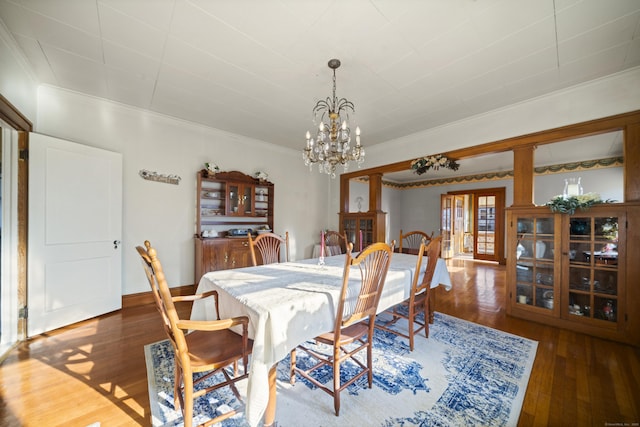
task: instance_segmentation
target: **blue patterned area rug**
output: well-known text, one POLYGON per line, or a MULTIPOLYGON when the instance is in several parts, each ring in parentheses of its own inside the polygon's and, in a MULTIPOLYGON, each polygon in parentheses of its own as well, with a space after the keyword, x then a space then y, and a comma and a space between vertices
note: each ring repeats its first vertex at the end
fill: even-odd
MULTIPOLYGON (((298 378, 294 387, 288 381, 288 358, 279 364, 278 370, 276 422, 278 427, 359 425, 388 427, 395 426, 516 426, 537 348, 537 342, 436 312, 435 323, 431 325, 429 340, 420 334, 415 340, 415 351, 409 352, 407 340, 387 332, 376 331, 374 339, 374 385, 372 389, 367 388, 366 377, 341 393, 340 417, 335 416, 332 397, 298 378)), ((145 346, 153 426, 182 426, 181 413, 173 408, 173 354, 168 340, 145 346)), ((224 389, 203 397, 195 404, 195 414, 202 414, 193 421, 200 422, 213 417, 217 409, 223 411, 238 404, 230 391, 224 389)), ((222 422, 223 427, 248 425, 241 414, 222 422)), ((330 368, 324 375, 328 383, 332 380, 330 368)), ((303 353, 299 353, 298 363, 304 363, 303 353)), ((347 364, 341 371, 347 375, 350 368, 347 364)), ((397 327, 406 329, 406 325, 399 322, 397 327)))

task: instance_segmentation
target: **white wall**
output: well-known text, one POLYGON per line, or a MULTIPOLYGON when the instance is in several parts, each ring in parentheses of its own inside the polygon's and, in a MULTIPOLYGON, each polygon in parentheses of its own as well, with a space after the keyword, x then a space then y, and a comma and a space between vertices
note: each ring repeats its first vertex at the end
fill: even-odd
POLYGON ((543 205, 548 202, 551 198, 562 194, 564 187, 564 180, 568 178, 575 178, 580 177, 584 193, 592 192, 600 195, 601 199, 606 200, 614 200, 618 202, 622 202, 624 197, 623 186, 623 167, 613 167, 615 168, 595 169, 565 173, 536 176, 534 184, 534 203, 537 205, 543 205))
POLYGON ((320 230, 328 224, 326 205, 329 183, 316 173, 310 174, 303 164, 299 152, 260 141, 254 140, 99 99, 43 85, 38 92, 38 132, 123 154, 123 266, 123 295, 147 291, 148 285, 140 267, 134 247, 148 239, 158 250, 171 286, 194 283, 194 253, 196 173, 209 161, 215 162, 223 171, 237 170, 251 174, 259 170, 266 171, 275 186, 275 215, 274 228, 277 233, 290 232, 291 258, 298 259, 309 257, 320 230), (138 175, 141 169, 177 175, 183 178, 178 186, 144 180, 138 175))
POLYGON ((390 230, 393 236, 398 236, 400 228, 405 232, 413 230, 422 230, 429 234, 433 231, 434 235, 440 235, 440 195, 452 191, 458 191, 476 189, 505 187, 506 206, 510 206, 512 202, 512 195, 513 185, 511 179, 501 180, 451 185, 441 185, 405 190, 395 190, 399 194, 399 202, 388 215, 398 217, 398 221, 394 221, 395 227, 390 230))

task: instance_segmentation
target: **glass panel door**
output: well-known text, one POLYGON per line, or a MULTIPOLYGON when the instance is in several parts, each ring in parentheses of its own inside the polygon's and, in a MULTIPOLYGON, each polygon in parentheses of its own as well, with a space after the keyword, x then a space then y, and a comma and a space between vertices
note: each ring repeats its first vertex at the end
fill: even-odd
POLYGON ((476 244, 475 253, 478 255, 486 255, 492 258, 495 254, 495 241, 496 219, 496 196, 477 196, 476 201, 476 215, 477 221, 476 244))
POLYGON ((554 240, 554 216, 544 217, 532 217, 519 217, 516 224, 518 241, 516 247, 516 303, 533 306, 553 311, 556 300, 554 285, 555 280, 554 259, 555 255, 554 240))
POLYGON ((569 284, 568 315, 594 319, 615 323, 618 319, 618 225, 621 219, 617 216, 605 216, 577 215, 570 218, 569 235, 569 284))
POLYGON ((446 259, 452 257, 453 255, 452 234, 454 225, 453 222, 453 213, 454 196, 443 194, 441 196, 441 230, 442 240, 441 257, 446 259))

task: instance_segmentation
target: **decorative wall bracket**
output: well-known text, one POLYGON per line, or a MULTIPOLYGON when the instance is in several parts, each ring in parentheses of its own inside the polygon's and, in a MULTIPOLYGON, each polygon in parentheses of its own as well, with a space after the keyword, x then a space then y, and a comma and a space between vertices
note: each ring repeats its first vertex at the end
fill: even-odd
POLYGON ((143 179, 148 180, 165 183, 171 184, 178 185, 181 179, 181 177, 177 175, 169 174, 161 174, 157 172, 144 169, 139 171, 139 174, 143 179))

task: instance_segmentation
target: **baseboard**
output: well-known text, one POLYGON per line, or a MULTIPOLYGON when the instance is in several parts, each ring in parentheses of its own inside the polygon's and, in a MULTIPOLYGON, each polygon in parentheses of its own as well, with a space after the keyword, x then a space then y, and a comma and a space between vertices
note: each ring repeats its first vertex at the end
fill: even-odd
MULTIPOLYGON (((142 305, 153 304, 154 300, 151 291, 139 293, 126 295, 122 296, 122 308, 128 308, 142 305)), ((182 286, 176 287, 170 289, 173 296, 191 295, 195 293, 196 287, 195 285, 186 285, 182 286)))

